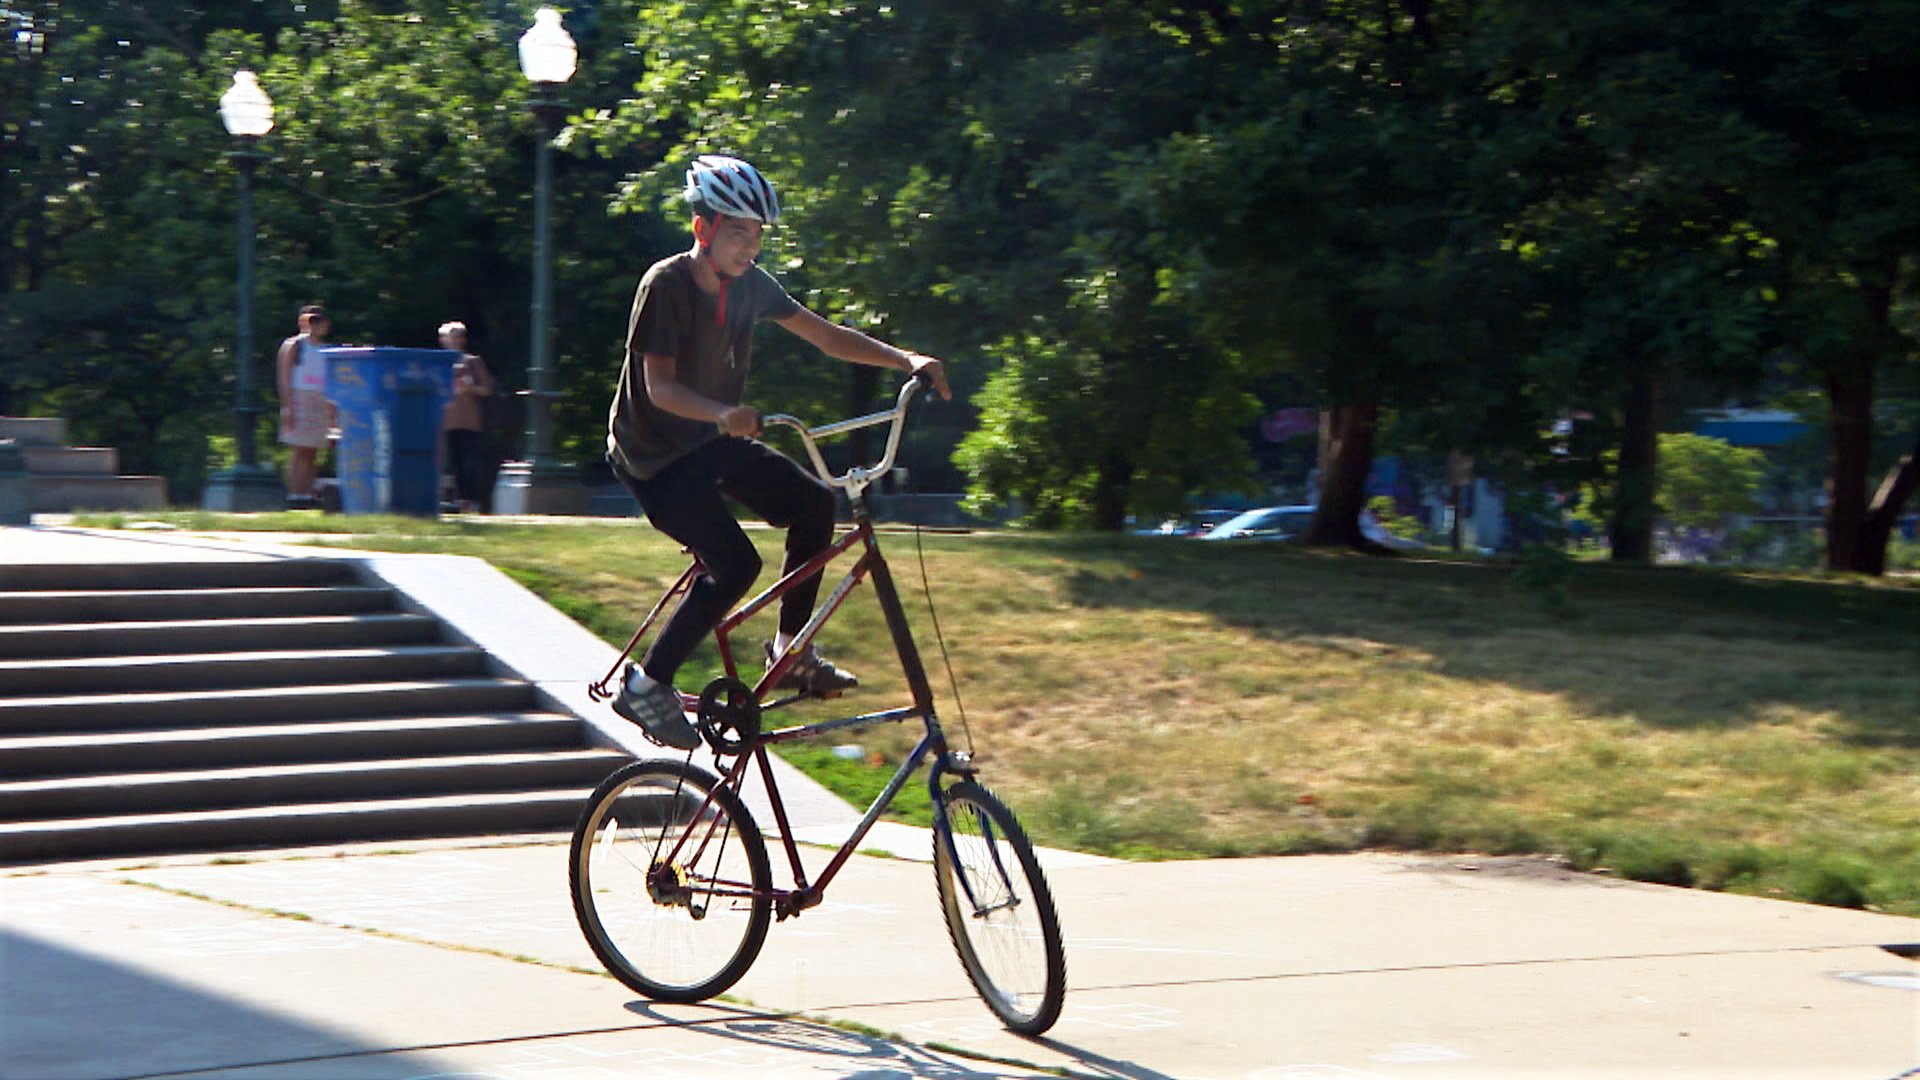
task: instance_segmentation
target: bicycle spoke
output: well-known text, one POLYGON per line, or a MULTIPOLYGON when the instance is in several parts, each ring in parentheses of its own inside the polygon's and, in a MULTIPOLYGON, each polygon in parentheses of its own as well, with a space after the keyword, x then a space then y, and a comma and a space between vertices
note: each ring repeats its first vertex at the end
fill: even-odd
POLYGON ((968 975, 987 1004, 1012 1030, 1033 1035, 1052 1025, 1064 1000, 1064 953, 1052 900, 1028 842, 1009 811, 976 783, 962 782, 947 790, 944 801, 945 829, 937 832, 935 842, 936 878, 951 936, 968 975))
POLYGON ((608 969, 629 986, 659 1000, 699 1001, 723 990, 745 972, 763 943, 770 912, 768 864, 758 831, 733 795, 699 770, 679 763, 642 761, 617 772, 594 795, 576 830, 571 869, 576 913, 590 943, 608 969))

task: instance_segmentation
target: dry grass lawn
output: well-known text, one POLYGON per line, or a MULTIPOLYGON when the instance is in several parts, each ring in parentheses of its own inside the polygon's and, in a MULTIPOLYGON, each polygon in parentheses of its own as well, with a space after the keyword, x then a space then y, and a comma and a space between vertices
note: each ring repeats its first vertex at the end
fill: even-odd
MULTIPOLYGON (((1541 602, 1500 565, 1307 553, 1280 546, 1122 537, 926 534, 920 542, 984 778, 1015 804, 1040 842, 1137 857, 1389 848, 1547 853, 1638 878, 1920 914, 1920 588, 1681 570, 1576 565, 1565 611, 1541 602)), ((618 645, 683 563, 672 543, 640 525, 513 525, 329 519, 361 531, 341 543, 477 554, 506 569, 618 645)), ((824 646, 866 680, 857 698, 811 709, 816 718, 907 701, 876 605, 863 588, 826 630, 824 646)), ((913 533, 882 537, 955 741, 965 741, 927 615, 913 533)), ((895 726, 853 736, 888 758, 911 746, 912 731, 895 726)), ((714 673, 708 655, 679 680, 690 691, 714 673)), ((769 570, 779 564, 778 533, 758 533, 769 570)), ((866 766, 876 789, 888 770, 866 766)))

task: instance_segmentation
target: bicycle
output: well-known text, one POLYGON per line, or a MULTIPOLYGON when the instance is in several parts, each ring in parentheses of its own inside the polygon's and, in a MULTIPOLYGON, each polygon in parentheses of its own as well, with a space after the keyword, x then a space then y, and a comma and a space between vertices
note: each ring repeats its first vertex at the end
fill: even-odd
MULTIPOLYGON (((1053 1026, 1065 1000, 1065 958, 1057 911, 1031 844, 1013 813, 978 780, 971 752, 951 749, 936 713, 928 679, 878 540, 866 498, 867 488, 893 466, 908 408, 922 380, 904 383, 892 409, 811 429, 790 415, 767 415, 762 424, 798 430, 816 474, 849 495, 853 526, 816 557, 726 615, 714 631, 725 674, 683 700, 714 759, 713 773, 686 760, 642 760, 626 765, 598 785, 576 823, 570 851, 570 886, 577 918, 598 959, 624 984, 654 1001, 694 1003, 724 992, 748 971, 762 947, 773 915, 782 921, 816 905, 873 825, 924 761, 933 812, 933 859, 939 903, 965 973, 987 1005, 1011 1031, 1034 1036, 1053 1026), (768 746, 912 718, 922 721, 925 733, 815 880, 809 884, 768 757, 768 746), (764 731, 763 715, 817 695, 801 693, 769 702, 767 696, 859 581, 870 576, 911 693, 913 705, 764 731), (785 651, 753 687, 741 680, 728 635, 753 615, 855 547, 861 554, 785 651), (883 423, 891 423, 881 461, 834 476, 821 456, 816 440, 883 423), (762 832, 740 795, 755 770, 761 778, 788 860, 793 886, 776 888, 762 832)), ((647 615, 608 675, 588 689, 597 701, 615 694, 624 661, 671 602, 688 589, 703 569, 697 557, 647 615)))

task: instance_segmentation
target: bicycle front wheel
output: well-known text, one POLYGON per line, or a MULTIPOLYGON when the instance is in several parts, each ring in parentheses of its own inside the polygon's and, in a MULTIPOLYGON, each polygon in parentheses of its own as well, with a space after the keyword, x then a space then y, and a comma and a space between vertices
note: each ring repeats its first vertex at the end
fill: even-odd
POLYGON ((770 916, 770 869, 761 833, 735 794, 702 769, 671 761, 642 761, 616 771, 594 791, 574 831, 570 855, 570 882, 576 917, 595 954, 618 980, 651 999, 672 1002, 698 1002, 726 990, 748 970, 763 944, 770 916))
POLYGON ((942 796, 944 828, 936 821, 933 854, 938 892, 951 937, 967 975, 985 1002, 1011 1031, 1035 1036, 1053 1025, 1063 1005, 1065 990, 1064 949, 1054 902, 1031 845, 1012 813, 982 785, 964 780, 949 787, 942 796))

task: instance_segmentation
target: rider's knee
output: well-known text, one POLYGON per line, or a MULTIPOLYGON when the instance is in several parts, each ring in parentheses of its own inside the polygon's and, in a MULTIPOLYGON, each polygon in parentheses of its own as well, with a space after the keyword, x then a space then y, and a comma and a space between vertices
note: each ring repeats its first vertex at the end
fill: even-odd
POLYGON ((708 573, 713 579, 718 590, 731 602, 736 601, 745 595, 761 572, 764 561, 749 542, 736 550, 729 552, 725 558, 708 561, 708 573))

